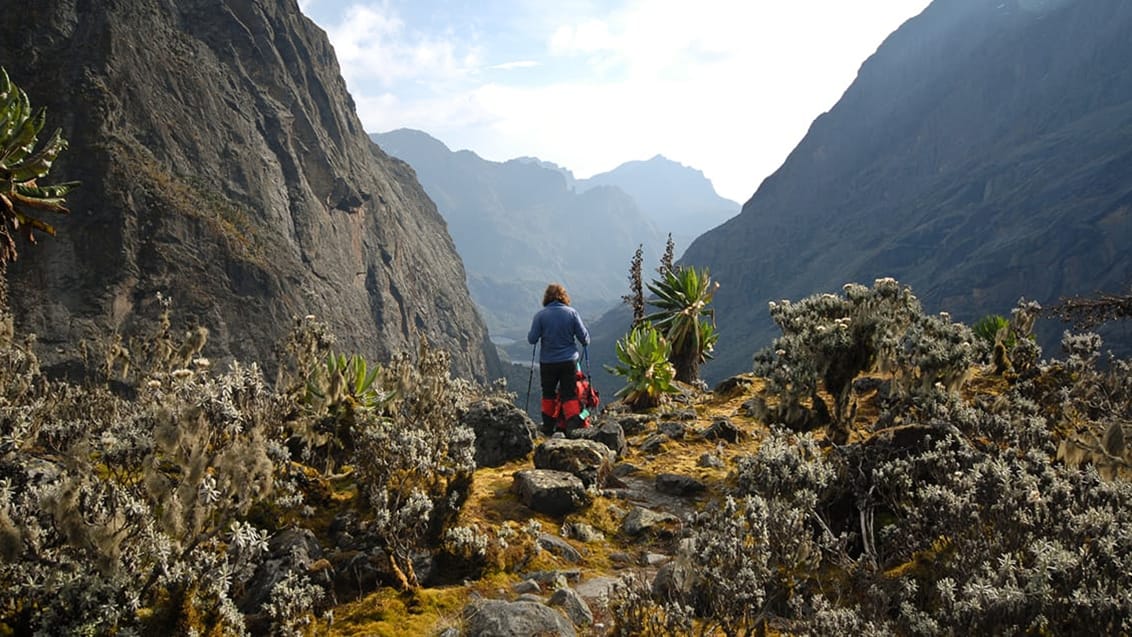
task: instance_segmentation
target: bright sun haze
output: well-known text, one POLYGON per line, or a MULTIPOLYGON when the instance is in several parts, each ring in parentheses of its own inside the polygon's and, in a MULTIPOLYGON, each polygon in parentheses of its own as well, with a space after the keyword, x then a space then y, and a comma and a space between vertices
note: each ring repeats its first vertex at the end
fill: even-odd
POLYGON ((673 1, 532 3, 513 0, 479 3, 455 3, 435 0, 299 0, 303 11, 328 33, 367 133, 409 128, 425 131, 455 150, 467 149, 496 162, 529 155, 564 166, 582 178, 658 154, 704 172, 721 195, 742 204, 780 164, 819 114, 830 109, 855 77, 858 69, 892 31, 927 7, 928 0, 794 0, 787 2, 707 0, 693 4, 673 1))

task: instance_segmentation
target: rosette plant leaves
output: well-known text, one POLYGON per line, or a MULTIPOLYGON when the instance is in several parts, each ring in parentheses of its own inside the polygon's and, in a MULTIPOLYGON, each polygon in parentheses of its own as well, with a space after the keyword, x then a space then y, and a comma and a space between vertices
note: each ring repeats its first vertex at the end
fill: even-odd
POLYGON ((694 383, 698 378, 699 366, 709 358, 718 338, 714 322, 714 309, 710 305, 720 284, 713 281, 707 268, 701 270, 691 267, 679 267, 663 269, 660 279, 649 283, 647 287, 654 296, 648 303, 659 310, 644 317, 644 321, 652 323, 671 344, 671 361, 675 369, 675 378, 681 382, 694 383))
POLYGON ((676 388, 671 384, 676 372, 670 360, 671 346, 655 327, 648 323, 639 323, 625 337, 617 341, 615 348, 619 363, 615 366, 606 368, 613 374, 624 377, 627 384, 615 394, 634 410, 646 409, 657 406, 667 394, 676 393, 676 388))
POLYGON ((70 182, 54 185, 40 185, 36 181, 47 176, 57 156, 68 146, 59 129, 37 151, 38 137, 46 121, 46 108, 33 108, 26 93, 10 81, 6 71, 0 67, 0 267, 18 256, 12 232, 22 232, 30 243, 35 243, 34 229, 55 235, 54 227, 40 218, 42 211, 66 213, 65 197, 78 183, 70 182))

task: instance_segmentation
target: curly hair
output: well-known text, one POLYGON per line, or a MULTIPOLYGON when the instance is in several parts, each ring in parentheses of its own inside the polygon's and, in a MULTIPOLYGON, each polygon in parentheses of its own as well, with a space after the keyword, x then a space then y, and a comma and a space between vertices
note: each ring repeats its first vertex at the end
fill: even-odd
POLYGON ((545 306, 550 304, 551 302, 558 301, 566 305, 570 305, 570 298, 565 288, 561 284, 555 283, 549 284, 544 293, 542 305, 545 306))

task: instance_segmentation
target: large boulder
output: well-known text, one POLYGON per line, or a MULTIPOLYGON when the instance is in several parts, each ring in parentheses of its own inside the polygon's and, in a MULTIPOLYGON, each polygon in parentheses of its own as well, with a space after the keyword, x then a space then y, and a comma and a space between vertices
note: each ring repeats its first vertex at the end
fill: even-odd
POLYGON ((525 457, 532 451, 538 432, 536 426, 523 410, 503 399, 485 399, 471 405, 461 417, 461 423, 471 428, 475 433, 475 460, 477 467, 496 467, 513 460, 525 457))
POLYGON ((612 450, 618 458, 624 455, 628 446, 624 429, 616 420, 606 418, 599 421, 592 427, 573 430, 570 434, 570 438, 579 438, 599 442, 612 450))
POLYGON ((588 506, 591 500, 581 480, 573 474, 561 471, 534 469, 515 472, 513 487, 521 502, 535 511, 553 516, 562 516, 588 506))
POLYGON ((534 464, 536 468, 568 472, 578 477, 587 486, 603 486, 612 469, 616 456, 613 450, 602 443, 583 439, 547 439, 537 447, 534 454, 534 464))
POLYGON ((530 601, 509 602, 500 600, 484 600, 471 603, 464 610, 465 624, 464 633, 465 637, 530 637, 534 635, 549 637, 575 637, 576 630, 569 620, 561 613, 541 603, 530 601))

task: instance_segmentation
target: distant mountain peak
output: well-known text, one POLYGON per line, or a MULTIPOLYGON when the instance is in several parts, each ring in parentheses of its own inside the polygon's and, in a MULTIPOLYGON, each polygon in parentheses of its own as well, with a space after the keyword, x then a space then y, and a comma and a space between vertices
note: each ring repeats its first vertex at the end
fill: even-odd
MULTIPOLYGON (((379 135, 382 141, 380 145, 388 151, 396 147, 411 146, 432 153, 451 153, 451 149, 443 142, 424 131, 408 128, 399 128, 383 133, 369 135, 376 142, 379 135)), ((389 153, 396 155, 395 151, 389 153)))

